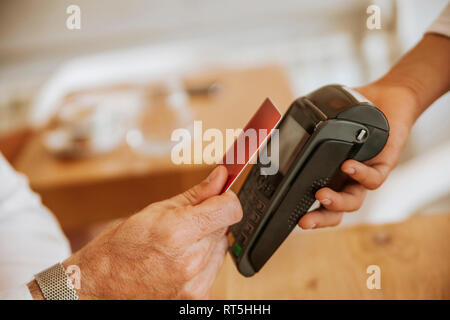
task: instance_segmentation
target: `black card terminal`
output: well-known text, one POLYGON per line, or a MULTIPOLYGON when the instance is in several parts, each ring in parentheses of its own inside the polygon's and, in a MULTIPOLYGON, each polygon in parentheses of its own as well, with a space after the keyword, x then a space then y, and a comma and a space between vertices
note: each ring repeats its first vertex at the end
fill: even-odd
MULTIPOLYGON (((383 113, 361 95, 346 87, 338 85, 328 85, 294 101, 277 127, 279 146, 278 170, 276 174, 266 175, 262 169, 267 166, 258 161, 251 170, 238 194, 243 210, 243 219, 238 223, 230 227, 229 235, 230 245, 230 252, 241 274, 251 276, 260 270, 294 228, 300 219, 311 207, 315 201, 315 191, 326 186, 338 191, 345 185, 346 177, 340 170, 340 166, 346 159, 354 159, 358 161, 365 161, 377 155, 385 146, 389 133, 389 125, 383 113)), ((270 154, 272 140, 265 147, 270 154)))

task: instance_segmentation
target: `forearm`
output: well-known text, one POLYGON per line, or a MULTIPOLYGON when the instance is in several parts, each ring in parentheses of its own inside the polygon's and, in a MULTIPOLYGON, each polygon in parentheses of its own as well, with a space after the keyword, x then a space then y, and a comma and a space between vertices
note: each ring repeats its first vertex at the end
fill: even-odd
POLYGON ((405 55, 400 60, 389 72, 375 83, 384 86, 399 87, 412 101, 409 112, 414 122, 423 111, 427 109, 434 101, 447 92, 450 88, 450 38, 435 34, 426 34, 418 44, 405 55))

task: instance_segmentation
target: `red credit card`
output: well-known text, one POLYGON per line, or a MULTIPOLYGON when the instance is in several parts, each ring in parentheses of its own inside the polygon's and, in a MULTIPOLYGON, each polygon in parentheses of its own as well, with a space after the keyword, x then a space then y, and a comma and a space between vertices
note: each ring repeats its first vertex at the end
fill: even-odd
POLYGON ((233 144, 227 151, 220 163, 221 164, 225 165, 228 171, 228 179, 221 193, 228 191, 229 189, 242 172, 249 162, 265 144, 272 131, 277 125, 281 118, 281 114, 268 97, 252 117, 233 144))

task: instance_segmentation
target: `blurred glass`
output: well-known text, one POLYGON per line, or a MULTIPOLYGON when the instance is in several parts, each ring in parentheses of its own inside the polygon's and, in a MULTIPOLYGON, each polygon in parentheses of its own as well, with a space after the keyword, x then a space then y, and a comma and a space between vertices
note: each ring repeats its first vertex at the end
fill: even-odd
POLYGON ((67 157, 79 157, 95 155, 113 150, 122 143, 126 131, 132 123, 133 119, 141 106, 141 100, 139 91, 135 90, 88 90, 71 94, 66 100, 57 114, 55 127, 47 133, 44 138, 44 144, 48 151, 58 156, 67 157))
POLYGON ((162 155, 169 154, 171 149, 176 142, 171 141, 172 132, 176 129, 183 128, 190 130, 193 122, 193 115, 189 103, 189 97, 183 86, 182 82, 178 77, 167 81, 161 86, 157 87, 151 91, 150 103, 142 109, 136 119, 136 123, 135 127, 127 132, 126 139, 128 145, 138 152, 147 155, 162 155))

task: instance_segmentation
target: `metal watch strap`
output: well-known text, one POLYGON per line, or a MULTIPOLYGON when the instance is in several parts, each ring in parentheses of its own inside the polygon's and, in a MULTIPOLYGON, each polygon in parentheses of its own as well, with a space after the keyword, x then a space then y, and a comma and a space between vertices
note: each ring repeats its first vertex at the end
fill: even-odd
POLYGON ((63 266, 59 262, 53 266, 35 275, 35 279, 43 295, 46 300, 78 300, 78 296, 70 279, 67 275, 63 266))

